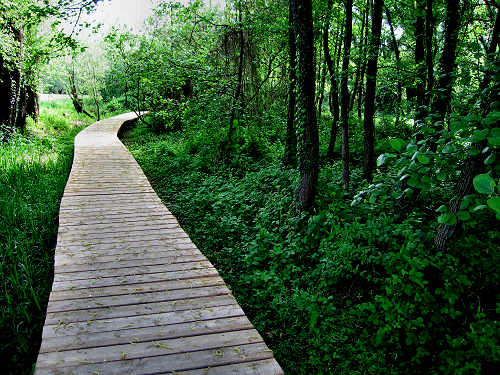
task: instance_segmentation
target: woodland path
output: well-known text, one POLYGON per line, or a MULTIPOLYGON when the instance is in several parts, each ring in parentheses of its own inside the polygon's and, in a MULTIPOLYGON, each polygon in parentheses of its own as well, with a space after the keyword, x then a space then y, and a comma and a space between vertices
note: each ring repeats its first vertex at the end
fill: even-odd
POLYGON ((76 137, 73 165, 60 207, 59 229, 55 257, 54 281, 48 305, 41 346, 36 366, 36 375, 57 374, 89 375, 140 374, 283 374, 282 370, 259 334, 253 327, 212 264, 199 251, 155 193, 136 161, 116 136, 124 121, 135 118, 135 114, 124 114, 92 124, 76 137))

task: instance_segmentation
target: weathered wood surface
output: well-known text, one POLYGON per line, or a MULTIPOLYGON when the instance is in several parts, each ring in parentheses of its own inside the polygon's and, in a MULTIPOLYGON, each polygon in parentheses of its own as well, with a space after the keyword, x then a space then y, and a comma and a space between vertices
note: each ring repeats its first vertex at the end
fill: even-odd
POLYGON ((55 256, 55 274, 35 373, 39 375, 52 374, 110 374, 181 374, 185 375, 246 374, 266 375, 283 373, 259 333, 255 330, 213 266, 199 251, 155 193, 136 161, 115 135, 123 122, 134 118, 135 114, 125 114, 96 123, 84 130, 76 137, 73 167, 61 202, 58 238, 55 256))

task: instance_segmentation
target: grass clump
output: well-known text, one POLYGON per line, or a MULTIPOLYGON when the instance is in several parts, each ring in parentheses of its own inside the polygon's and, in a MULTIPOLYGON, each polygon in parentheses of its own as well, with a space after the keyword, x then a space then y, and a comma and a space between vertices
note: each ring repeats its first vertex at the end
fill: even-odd
POLYGON ((26 135, 14 133, 8 142, 0 144, 0 270, 2 277, 0 300, 0 351, 7 362, 3 371, 7 374, 31 374, 38 352, 48 299, 51 288, 53 273, 53 256, 57 233, 59 205, 71 167, 73 151, 73 140, 78 131, 94 120, 76 114, 72 108, 70 99, 51 102, 41 102, 40 122, 28 121, 26 135))

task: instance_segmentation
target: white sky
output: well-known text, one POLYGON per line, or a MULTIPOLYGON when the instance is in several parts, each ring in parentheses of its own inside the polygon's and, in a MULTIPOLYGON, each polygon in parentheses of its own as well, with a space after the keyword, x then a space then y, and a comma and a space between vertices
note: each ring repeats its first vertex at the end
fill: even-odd
MULTIPOLYGON (((101 34, 105 34, 110 30, 112 26, 125 26, 132 29, 137 32, 141 30, 145 20, 152 15, 154 8, 163 2, 162 0, 105 0, 98 3, 97 8, 90 15, 86 15, 84 21, 92 21, 93 24, 98 23, 102 24, 101 34)), ((220 6, 224 4, 224 0, 204 0, 205 4, 213 6, 220 6)), ((189 4, 190 0, 176 0, 181 3, 189 4)))

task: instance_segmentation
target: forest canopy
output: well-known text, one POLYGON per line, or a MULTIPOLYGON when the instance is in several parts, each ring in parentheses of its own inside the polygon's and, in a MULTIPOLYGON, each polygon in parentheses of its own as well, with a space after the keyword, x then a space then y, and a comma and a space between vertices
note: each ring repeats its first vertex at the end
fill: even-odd
POLYGON ((141 31, 116 26, 105 33, 95 29, 99 39, 76 40, 77 29, 91 27, 79 18, 99 7, 99 1, 4 0, 0 5, 0 137, 5 144, 18 133, 26 132, 26 117, 38 118, 37 92, 69 94, 75 111, 97 121, 109 112, 148 112, 122 137, 159 194, 201 250, 212 260, 288 374, 423 374, 492 374, 500 365, 500 280, 499 265, 500 176, 499 151, 500 143, 500 2, 496 0, 228 0, 216 8, 204 1, 160 1, 141 31), (73 24, 69 32, 60 25, 73 24))

